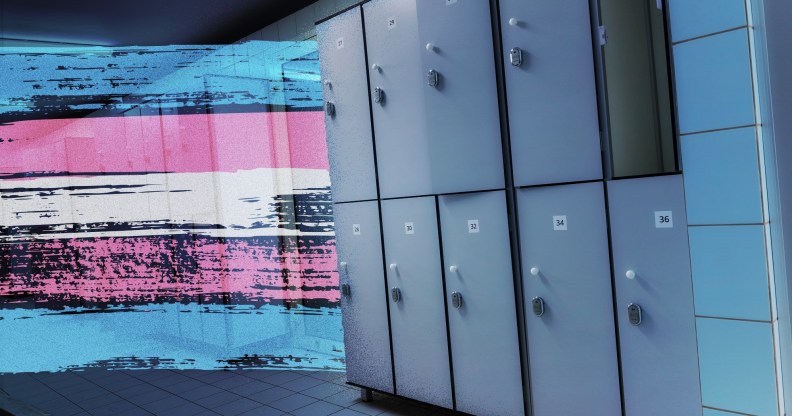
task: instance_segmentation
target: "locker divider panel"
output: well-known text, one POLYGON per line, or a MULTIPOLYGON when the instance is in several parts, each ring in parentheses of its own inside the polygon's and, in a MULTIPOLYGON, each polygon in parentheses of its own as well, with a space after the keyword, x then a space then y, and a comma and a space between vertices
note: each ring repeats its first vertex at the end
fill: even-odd
POLYGON ((443 407, 452 409, 453 401, 443 280, 435 197, 420 197, 382 201, 382 219, 387 269, 387 282, 390 293, 390 309, 396 388, 399 395, 443 407))
POLYGON ((683 182, 681 174, 612 181, 608 182, 609 208, 617 305, 625 410, 626 416, 681 415, 700 415, 702 411, 695 322, 683 182))
POLYGON ((423 97, 426 76, 422 75, 417 13, 415 0, 373 0, 363 5, 366 42, 370 70, 369 91, 371 95, 378 171, 381 197, 388 198, 432 194, 431 162, 426 127, 426 109, 423 97), (379 103, 375 97, 377 91, 381 91, 379 103))
POLYGON ((473 0, 416 0, 422 62, 422 75, 417 75, 422 84, 426 111, 425 115, 428 134, 433 192, 437 194, 498 189, 504 188, 503 160, 492 26, 489 1, 473 0), (430 86, 427 77, 431 70, 438 73, 438 86, 430 86))
POLYGON ((350 10, 318 25, 317 32, 325 105, 325 118, 333 200, 337 202, 344 202, 377 199, 377 190, 374 151, 368 92, 365 49, 361 8, 357 7, 350 10))
POLYGON ((394 393, 386 286, 383 264, 379 212, 379 205, 377 201, 368 201, 334 205, 336 231, 338 266, 342 294, 341 301, 343 319, 347 373, 347 380, 352 383, 385 392, 394 393))
POLYGON ((589 0, 550 1, 546 0, 500 0, 501 21, 506 91, 508 103, 509 126, 515 186, 524 186, 596 180, 602 178, 602 166, 597 94, 589 0), (523 62, 518 66, 512 64, 512 50, 519 50, 523 62))
POLYGON ((524 415, 524 406, 519 341, 518 337, 513 275, 505 191, 497 191, 443 196, 439 197, 439 206, 446 280, 446 291, 457 411, 473 414, 504 415, 524 415), (455 293, 460 295, 456 305, 453 298, 455 293))
POLYGON ((572 415, 621 415, 619 373, 613 307, 613 298, 604 189, 601 182, 522 189, 517 190, 517 204, 520 228, 523 286, 526 305, 526 328, 531 371, 532 404, 534 416, 572 415))

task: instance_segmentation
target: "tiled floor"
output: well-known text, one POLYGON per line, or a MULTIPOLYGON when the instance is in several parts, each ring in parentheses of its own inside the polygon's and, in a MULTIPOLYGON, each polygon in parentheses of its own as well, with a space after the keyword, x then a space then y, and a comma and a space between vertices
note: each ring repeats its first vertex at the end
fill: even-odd
POLYGON ((346 385, 345 373, 314 371, 246 370, 242 371, 185 371, 163 370, 122 371, 90 370, 92 371, 32 374, 0 375, 0 408, 5 404, 16 416, 39 415, 80 416, 197 415, 256 416, 285 415, 305 416, 404 415, 449 415, 453 412, 376 394, 372 402, 361 402, 359 389, 346 385))

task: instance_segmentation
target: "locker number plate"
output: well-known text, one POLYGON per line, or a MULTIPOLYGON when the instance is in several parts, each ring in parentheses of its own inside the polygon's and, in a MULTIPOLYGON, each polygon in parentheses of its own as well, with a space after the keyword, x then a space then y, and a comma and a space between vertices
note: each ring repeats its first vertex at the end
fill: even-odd
POLYGON ((480 231, 479 224, 479 220, 477 219, 470 219, 472 220, 468 220, 468 233, 479 233, 480 231))
POLYGON ((405 234, 410 235, 415 234, 414 226, 413 222, 405 222, 404 225, 405 234))
POLYGON ((567 221, 567 216, 565 215, 556 215, 558 216, 553 216, 553 229, 556 231, 566 231, 568 226, 567 221))
POLYGON ((352 231, 353 229, 353 235, 361 235, 361 228, 360 224, 353 224, 352 231))
POLYGON ((344 47, 344 39, 345 38, 341 37, 336 40, 336 45, 337 49, 343 49, 344 47))
POLYGON ((446 5, 451 5, 457 3, 458 0, 446 0, 446 5))
POLYGON ((396 26, 396 17, 394 16, 387 18, 387 26, 388 30, 394 29, 396 26))
POLYGON ((673 215, 672 211, 655 211, 655 228, 673 228, 673 215))

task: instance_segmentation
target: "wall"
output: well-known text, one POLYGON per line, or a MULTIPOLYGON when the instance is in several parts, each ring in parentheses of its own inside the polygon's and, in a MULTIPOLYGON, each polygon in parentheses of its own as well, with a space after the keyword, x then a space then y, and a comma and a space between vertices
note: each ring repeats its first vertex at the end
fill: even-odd
POLYGON ((761 92, 756 74, 757 63, 754 52, 757 37, 750 5, 741 0, 708 0, 704 1, 670 0, 670 12, 682 161, 685 180, 697 325, 702 395, 705 415, 738 414, 776 415, 783 411, 783 400, 779 401, 780 382, 777 373, 780 363, 777 344, 779 320, 775 297, 774 270, 770 248, 770 219, 767 197, 768 174, 763 151, 766 126, 762 126, 761 92))

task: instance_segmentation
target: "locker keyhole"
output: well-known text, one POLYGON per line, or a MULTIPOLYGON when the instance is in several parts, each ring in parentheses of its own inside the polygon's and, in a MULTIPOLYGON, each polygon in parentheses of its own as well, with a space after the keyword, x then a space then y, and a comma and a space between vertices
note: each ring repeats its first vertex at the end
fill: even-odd
POLYGON ((380 104, 384 102, 384 92, 381 87, 377 87, 372 91, 373 100, 375 103, 379 103, 380 104))
POLYGON ((532 301, 532 305, 533 313, 537 316, 542 316, 545 312, 545 305, 544 300, 540 297, 535 297, 532 301))
POLYGON ((349 285, 350 284, 342 284, 340 288, 340 289, 342 296, 346 297, 350 297, 351 293, 351 289, 349 285))
POLYGON ((432 87, 436 87, 439 85, 440 81, 440 76, 439 74, 436 70, 432 69, 428 71, 427 77, 427 81, 428 85, 432 87))
POLYGON ((510 55, 509 53, 510 61, 511 65, 516 66, 518 67, 522 65, 523 61, 523 54, 521 49, 516 47, 510 50, 510 55))
POLYGON ((395 287, 391 289, 391 297, 393 302, 395 303, 399 303, 401 299, 401 292, 399 288, 395 288, 395 287))
POLYGON ((642 323, 642 310, 640 306, 641 305, 630 303, 627 308, 628 312, 628 318, 631 325, 637 326, 642 323))
POLYGON ((326 102, 325 107, 325 111, 327 115, 327 116, 331 117, 331 118, 335 116, 336 112, 335 104, 332 102, 326 102))
POLYGON ((454 308, 459 309, 463 306, 463 300, 462 295, 458 292, 453 292, 452 295, 452 304, 454 308))

